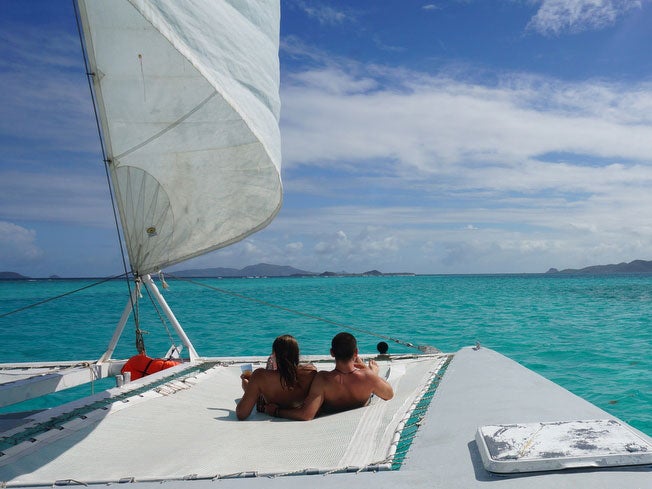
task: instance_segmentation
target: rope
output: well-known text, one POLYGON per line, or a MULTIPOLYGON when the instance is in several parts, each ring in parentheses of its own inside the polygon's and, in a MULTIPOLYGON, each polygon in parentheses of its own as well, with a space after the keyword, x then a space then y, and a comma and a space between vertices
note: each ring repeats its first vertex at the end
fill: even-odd
POLYGON ((151 292, 147 286, 145 288, 151 303, 159 318, 165 329, 168 336, 170 342, 172 346, 177 347, 175 343, 174 339, 168 327, 167 322, 164 317, 161 313, 154 298, 152 297, 151 292))
MULTIPOLYGON (((140 328, 140 315, 139 313, 140 301, 136 300, 133 308, 135 327, 135 343, 136 349, 139 354, 146 354, 143 334, 148 332, 143 332, 140 328)), ((139 297, 142 297, 141 292, 141 283, 140 279, 136 279, 136 285, 139 297)))
POLYGON ((26 306, 1 314, 0 313, 0 318, 2 318, 13 314, 19 312, 53 301, 64 297, 90 288, 104 283, 108 281, 123 277, 125 275, 121 274, 121 275, 114 276, 105 278, 99 281, 74 290, 36 302, 26 306))
POLYGON ((238 298, 270 307, 304 317, 323 322, 343 328, 370 335, 382 339, 396 343, 406 347, 413 348, 425 353, 437 353, 441 351, 431 346, 423 345, 417 345, 367 330, 349 325, 311 314, 299 311, 248 296, 228 290, 220 288, 207 284, 199 282, 186 278, 179 277, 168 273, 168 276, 178 280, 187 282, 238 298))

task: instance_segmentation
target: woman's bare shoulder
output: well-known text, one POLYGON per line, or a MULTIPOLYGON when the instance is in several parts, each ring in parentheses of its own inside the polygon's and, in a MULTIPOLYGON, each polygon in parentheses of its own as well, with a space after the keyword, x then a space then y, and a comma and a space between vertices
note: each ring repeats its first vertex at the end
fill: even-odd
POLYGON ((270 370, 263 368, 258 368, 252 373, 251 380, 262 380, 272 378, 278 378, 279 374, 277 370, 270 370))

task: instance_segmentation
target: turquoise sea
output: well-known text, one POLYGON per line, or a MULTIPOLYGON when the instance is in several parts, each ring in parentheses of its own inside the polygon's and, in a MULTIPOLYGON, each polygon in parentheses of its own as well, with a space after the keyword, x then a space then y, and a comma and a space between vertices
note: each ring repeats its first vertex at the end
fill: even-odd
MULTIPOLYGON (((419 345, 431 345, 448 352, 479 342, 506 355, 652 436, 652 276, 561 276, 523 275, 343 277, 339 278, 201 279, 196 284, 168 278, 169 290, 163 292, 201 356, 267 355, 273 338, 286 332, 298 338, 304 354, 328 354, 330 338, 339 331, 348 329, 357 336, 361 352, 372 353, 379 339, 365 331, 419 345), (305 314, 301 315, 264 304, 268 303, 305 314), (255 303, 224 291, 257 299, 255 303)), ((0 333, 3 345, 0 362, 14 362, 95 359, 103 353, 126 303, 127 287, 125 281, 111 281, 42 305, 0 318, 0 333)), ((0 281, 0 315, 38 301, 90 285, 94 280, 0 281)), ((169 345, 168 333, 145 296, 140 307, 147 352, 152 356, 163 356, 169 345)), ((114 357, 119 358, 134 355, 133 324, 129 323, 114 357)), ((18 408, 31 410, 75 393, 33 401, 18 408)), ((390 341, 390 353, 414 351, 390 341)), ((75 389, 86 394, 90 386, 75 389)))

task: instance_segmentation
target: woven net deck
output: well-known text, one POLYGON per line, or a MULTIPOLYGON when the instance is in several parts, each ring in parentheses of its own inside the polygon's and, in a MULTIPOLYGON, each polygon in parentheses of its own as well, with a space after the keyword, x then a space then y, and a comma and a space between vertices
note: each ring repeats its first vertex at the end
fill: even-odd
MULTIPOLYGON (((52 419, 35 419, 32 424, 5 434, 0 439, 0 480, 9 486, 25 484, 52 484, 56 481, 72 480, 86 483, 218 478, 258 475, 277 476, 302 473, 319 473, 356 470, 376 470, 397 468, 396 457, 404 452, 415 426, 414 414, 422 411, 441 370, 449 357, 445 355, 419 355, 379 361, 381 375, 385 375, 395 391, 395 397, 387 402, 374 397, 367 407, 321 417, 308 422, 289 421, 254 412, 246 421, 237 421, 234 409, 242 393, 239 377, 241 369, 237 363, 206 364, 201 368, 148 385, 148 379, 131 383, 131 392, 113 388, 112 397, 86 406, 77 404, 74 410, 52 419)), ((316 362, 318 369, 333 369, 332 362, 316 362)))

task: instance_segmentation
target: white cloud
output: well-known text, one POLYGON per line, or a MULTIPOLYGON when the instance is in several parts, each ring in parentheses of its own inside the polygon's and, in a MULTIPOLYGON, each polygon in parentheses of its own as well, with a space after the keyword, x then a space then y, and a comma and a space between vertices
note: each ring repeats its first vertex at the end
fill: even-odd
POLYGON ((358 261, 362 261, 369 258, 376 258, 386 253, 392 253, 398 251, 399 247, 397 238, 392 235, 387 235, 387 230, 381 227, 365 226, 358 229, 356 233, 351 237, 341 230, 331 235, 325 236, 315 246, 315 251, 322 255, 328 255, 328 259, 333 262, 358 261))
POLYGON ((311 18, 315 19, 322 24, 340 24, 344 22, 354 20, 351 14, 342 10, 338 10, 332 7, 325 5, 320 2, 310 2, 299 0, 295 0, 291 2, 302 10, 311 18))
MULTIPOLYGON (((650 257, 652 230, 646 210, 652 207, 652 84, 600 81, 566 82, 518 73, 503 76, 495 83, 480 82, 469 73, 444 71, 435 75, 376 65, 363 65, 302 44, 298 38, 284 37, 284 55, 309 57, 311 69, 293 73, 284 70, 282 126, 284 151, 284 185, 293 199, 287 199, 284 210, 269 228, 240 243, 202 259, 201 266, 244 266, 262 261, 283 264, 291 257, 293 266, 313 271, 345 269, 350 271, 483 272, 534 271, 650 257), (300 206, 303 194, 315 199, 308 208, 300 206)), ((34 33, 24 36, 36 41, 25 49, 5 35, 2 39, 15 53, 0 60, 0 101, 5 116, 0 123, 0 134, 9 137, 31 137, 30 143, 61 151, 82 147, 97 149, 84 78, 64 68, 80 63, 71 39, 34 33), (10 64, 21 56, 32 65, 58 67, 42 77, 26 76, 25 64, 10 64), (19 86, 24 97, 15 97, 19 86)), ((0 170, 0 218, 15 222, 38 220, 113 227, 102 170, 58 176, 48 171, 33 171, 39 163, 3 158, 11 171, 0 170)), ((642 3, 610 1, 554 2, 546 0, 530 26, 551 34, 604 26, 642 3)), ((34 232, 17 225, 1 245, 37 258, 39 253, 34 232)), ((333 25, 354 20, 350 13, 313 3, 294 3, 319 22, 333 25)))
POLYGON ((600 29, 614 24, 618 18, 633 9, 640 9, 644 0, 543 0, 539 9, 536 14, 531 20, 528 27, 544 34, 552 34, 557 35, 563 32, 569 32, 574 33, 589 30, 600 29))
MULTIPOLYGON (((306 234, 312 234, 318 238, 313 249, 319 260, 312 265, 313 270, 326 266, 339 271, 347 267, 355 267, 347 271, 364 271, 374 268, 382 268, 382 264, 394 260, 401 249, 401 242, 392 231, 385 227, 378 225, 368 225, 369 221, 378 223, 378 219, 367 219, 365 223, 350 220, 345 217, 348 213, 341 210, 335 210, 336 215, 329 215, 329 212, 325 212, 318 219, 320 226, 330 228, 338 220, 338 216, 343 217, 342 222, 351 232, 346 232, 342 230, 332 233, 313 234, 316 229, 305 229, 306 234)), ((356 209, 364 213, 364 209, 356 209)))
MULTIPOLYGON (((485 86, 447 78, 421 78, 417 84, 411 78, 401 78, 394 87, 362 92, 352 90, 361 82, 338 71, 325 70, 326 78, 339 79, 338 86, 353 88, 327 92, 309 83, 285 86, 283 128, 286 167, 300 164, 349 165, 379 158, 395 160, 402 170, 442 173, 446 175, 458 166, 496 165, 512 167, 551 153, 581 154, 593 159, 649 161, 652 151, 652 83, 630 86, 592 82, 562 84, 541 79, 514 76, 497 86, 485 86)), ((299 76, 294 80, 309 81, 311 76, 299 76)), ((365 85, 371 87, 372 83, 363 78, 365 85)))
POLYGON ((346 165, 381 159, 396 161, 400 170, 449 174, 459 165, 493 164, 512 168, 550 153, 580 154, 595 159, 650 161, 652 150, 652 83, 626 87, 602 82, 562 83, 515 75, 496 86, 488 86, 442 77, 409 77, 399 74, 392 87, 353 93, 348 89, 363 81, 365 86, 373 86, 366 76, 359 80, 338 70, 320 70, 329 74, 329 87, 343 87, 338 91, 326 91, 312 83, 309 75, 294 77, 295 83, 284 88, 283 128, 286 166, 301 164, 346 165), (299 79, 307 84, 296 84, 299 79))
POLYGON ((304 244, 315 240, 315 250, 333 270, 347 260, 363 269, 390 267, 395 270, 462 272, 544 271, 551 266, 561 268, 647 257, 652 243, 652 228, 643 211, 652 205, 652 84, 595 81, 567 82, 517 73, 504 76, 491 85, 463 76, 433 76, 376 66, 340 67, 334 64, 295 76, 283 88, 284 107, 283 120, 285 184, 293 193, 328 198, 333 205, 306 212, 285 210, 273 226, 286 234, 301 229, 304 244), (329 186, 312 176, 314 166, 329 173, 329 186), (377 229, 366 242, 361 229, 377 229), (376 201, 383 194, 382 206, 376 201))
POLYGON ((325 238, 317 243, 314 248, 314 251, 319 254, 328 254, 332 255, 335 254, 346 255, 351 249, 352 245, 345 233, 340 230, 333 235, 325 238))
POLYGON ((36 232, 7 221, 0 221, 0 270, 7 271, 17 271, 21 267, 34 261, 43 256, 43 251, 36 244, 36 232))
POLYGON ((338 67, 334 69, 321 69, 296 73, 289 77, 293 84, 303 86, 308 86, 323 93, 328 93, 338 95, 354 94, 367 92, 377 87, 378 83, 370 77, 360 78, 355 78, 348 75, 338 67))
POLYGON ((303 249, 303 243, 301 242, 291 242, 293 243, 289 243, 285 246, 286 250, 292 253, 297 253, 302 251, 303 249))
POLYGON ((253 240, 246 240, 243 244, 244 252, 246 255, 253 256, 260 256, 261 254, 261 249, 257 246, 253 240))

